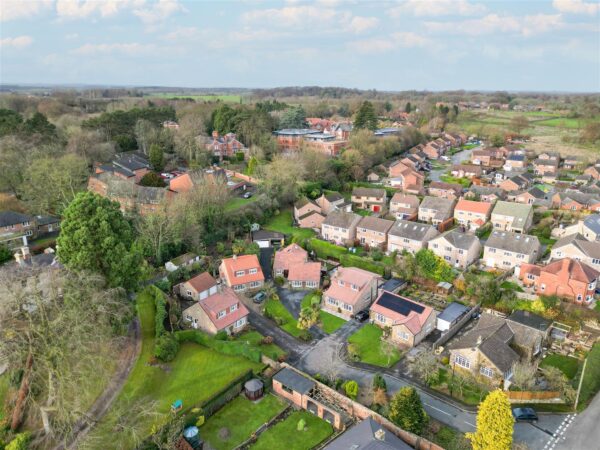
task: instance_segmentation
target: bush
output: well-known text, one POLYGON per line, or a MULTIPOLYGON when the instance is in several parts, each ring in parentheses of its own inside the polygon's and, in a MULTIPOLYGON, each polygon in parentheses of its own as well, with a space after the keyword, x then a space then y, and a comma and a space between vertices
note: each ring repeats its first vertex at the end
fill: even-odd
POLYGON ((223 341, 227 340, 228 336, 227 332, 223 330, 222 330, 218 332, 217 332, 214 337, 215 340, 223 341))
POLYGON ((306 427, 306 423, 304 419, 300 419, 297 424, 297 431, 304 431, 306 427))
POLYGON ((353 400, 357 398, 359 388, 357 382, 353 380, 348 380, 344 385, 344 389, 347 396, 353 400))
POLYGON ((157 358, 164 362, 168 362, 173 360, 176 356, 179 349, 179 344, 176 338, 171 334, 164 334, 156 339, 154 352, 156 358, 157 358))
POLYGON ((170 292, 171 288, 171 283, 167 280, 160 280, 156 282, 155 281, 155 286, 161 290, 162 291, 166 293, 170 292))
POLYGON ((285 282, 285 281, 284 277, 280 276, 276 276, 274 279, 274 283, 278 286, 282 286, 285 282))
POLYGON ((30 434, 26 432, 17 434, 13 440, 6 445, 5 450, 27 450, 29 446, 28 445, 30 438, 30 434))
POLYGON ((261 340, 261 344, 264 345, 269 345, 273 344, 273 337, 271 336, 264 336, 261 340))
POLYGON ((445 365, 449 365, 449 358, 448 356, 444 356, 441 360, 442 364, 445 365))
POLYGON ((381 389, 385 390, 387 389, 386 382, 382 375, 380 373, 376 373, 373 380, 373 388, 376 389, 381 389))

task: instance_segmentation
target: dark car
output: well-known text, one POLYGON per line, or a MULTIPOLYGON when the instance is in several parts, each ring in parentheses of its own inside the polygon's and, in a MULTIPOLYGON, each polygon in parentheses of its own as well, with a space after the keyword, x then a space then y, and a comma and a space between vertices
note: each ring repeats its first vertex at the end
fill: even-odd
POLYGON ((255 295, 254 295, 252 299, 254 303, 260 304, 261 302, 265 300, 266 296, 267 295, 263 292, 260 292, 255 295))
POLYGON ((366 321, 369 317, 369 311, 367 310, 361 310, 363 311, 359 311, 354 317, 357 321, 362 322, 366 321))
POLYGON ((538 417, 535 411, 531 408, 513 408, 512 411, 513 416, 517 422, 523 421, 526 422, 538 422, 538 417))
POLYGON ((253 196, 253 192, 247 191, 249 192, 244 193, 243 197, 244 199, 248 199, 252 197, 253 196))

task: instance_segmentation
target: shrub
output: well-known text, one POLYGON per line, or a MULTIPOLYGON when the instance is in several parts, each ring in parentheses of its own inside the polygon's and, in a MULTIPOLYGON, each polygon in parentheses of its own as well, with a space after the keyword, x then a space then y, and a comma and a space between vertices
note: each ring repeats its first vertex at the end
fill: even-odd
POLYGON ((359 350, 357 345, 351 343, 347 345, 347 352, 351 359, 356 360, 359 358, 359 350))
POLYGON ((273 342, 273 337, 271 336, 264 336, 261 340, 261 344, 264 345, 271 345, 273 342))
POLYGON ((155 286, 159 288, 161 290, 166 293, 170 292, 171 288, 171 283, 167 280, 160 280, 156 282, 155 281, 155 286))
POLYGON ((344 385, 344 389, 347 396, 353 400, 357 398, 359 388, 357 382, 353 380, 348 380, 344 385))
POLYGON ((306 423, 304 419, 300 419, 297 424, 297 431, 304 431, 306 427, 306 423))
POLYGON ((382 375, 380 373, 376 373, 373 380, 373 388, 376 389, 381 389, 385 390, 387 389, 386 382, 382 375))
POLYGON ((307 342, 312 340, 312 336, 308 330, 302 330, 299 334, 299 339, 300 339, 307 342))
POLYGON ((285 281, 284 277, 280 276, 276 276, 274 279, 275 284, 279 286, 282 286, 285 282, 285 281))
POLYGON ((28 445, 30 438, 30 434, 26 432, 17 434, 13 440, 6 445, 5 450, 27 450, 29 446, 28 445))
POLYGON ((167 362, 172 361, 176 356, 179 349, 179 344, 176 338, 171 334, 164 334, 157 338, 155 342, 155 357, 162 361, 167 362))
POLYGON ((441 360, 442 364, 445 365, 449 365, 449 358, 448 356, 444 356, 441 360))
POLYGON ((223 341, 227 340, 228 336, 227 332, 223 330, 222 330, 218 332, 217 332, 214 337, 215 340, 223 341))

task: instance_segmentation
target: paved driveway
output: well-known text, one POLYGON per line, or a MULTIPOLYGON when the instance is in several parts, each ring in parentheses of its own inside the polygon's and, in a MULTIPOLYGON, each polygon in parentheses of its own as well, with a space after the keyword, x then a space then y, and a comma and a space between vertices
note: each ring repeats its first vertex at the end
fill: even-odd
POLYGON ((301 308, 301 303, 304 297, 311 291, 309 290, 302 290, 290 289, 278 287, 277 291, 281 302, 296 319, 298 318, 301 308))

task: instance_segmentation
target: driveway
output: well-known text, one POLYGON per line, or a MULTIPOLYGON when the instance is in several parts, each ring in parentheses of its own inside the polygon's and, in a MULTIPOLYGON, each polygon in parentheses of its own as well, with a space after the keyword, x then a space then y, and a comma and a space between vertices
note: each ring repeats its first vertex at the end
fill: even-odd
POLYGON ((274 252, 274 248, 269 247, 267 248, 261 248, 259 255, 259 262, 263 273, 265 277, 265 281, 268 281, 272 279, 272 268, 271 263, 274 252))
POLYGON ((463 161, 468 159, 470 160, 473 150, 479 149, 482 147, 477 147, 467 150, 463 150, 451 156, 450 157, 450 161, 448 162, 441 160, 439 160, 440 163, 444 163, 444 168, 440 169, 433 169, 429 172, 428 176, 431 181, 440 181, 440 176, 447 172, 452 165, 459 164, 463 161))
POLYGON ((301 303, 303 299, 311 290, 300 290, 277 287, 277 292, 279 296, 281 302, 292 315, 297 319, 300 313, 301 307, 301 303))

